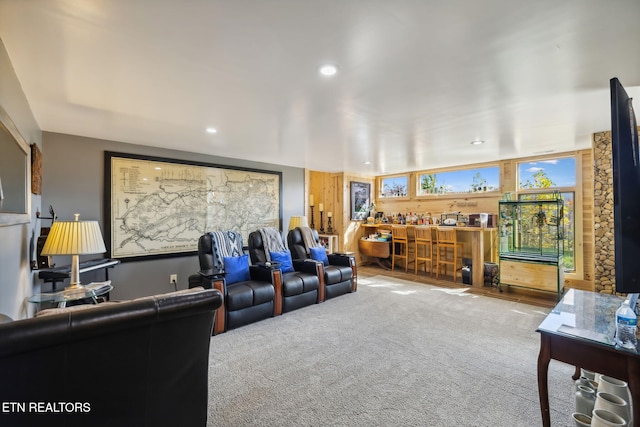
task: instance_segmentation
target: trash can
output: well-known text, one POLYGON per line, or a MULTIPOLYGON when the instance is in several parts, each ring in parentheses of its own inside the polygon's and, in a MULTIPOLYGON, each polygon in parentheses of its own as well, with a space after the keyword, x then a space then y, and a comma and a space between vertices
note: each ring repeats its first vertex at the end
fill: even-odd
POLYGON ((497 263, 485 262, 484 265, 484 286, 498 286, 499 282, 499 266, 497 263))
POLYGON ((462 280, 463 284, 472 285, 472 269, 471 265, 472 263, 472 259, 470 258, 464 258, 463 256, 462 261, 462 280))

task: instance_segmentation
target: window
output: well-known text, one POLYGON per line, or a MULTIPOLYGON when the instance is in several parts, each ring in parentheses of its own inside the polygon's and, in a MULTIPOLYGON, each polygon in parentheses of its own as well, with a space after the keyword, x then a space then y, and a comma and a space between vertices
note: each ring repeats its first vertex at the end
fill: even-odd
POLYGON ((518 163, 518 189, 556 188, 567 187, 575 187, 576 183, 576 161, 574 157, 569 157, 565 158, 560 158, 518 163))
POLYGON ((385 177, 380 179, 379 184, 379 197, 382 198, 405 197, 409 196, 408 181, 408 175, 403 175, 401 176, 385 177))
POLYGON ((544 199, 553 198, 553 190, 559 191, 564 202, 564 264, 566 272, 576 272, 577 264, 575 248, 576 236, 576 211, 575 207, 576 189, 576 157, 564 157, 517 163, 518 177, 519 200, 544 199))
POLYGON ((499 184, 500 175, 498 166, 441 172, 418 174, 416 195, 421 196, 426 195, 470 193, 479 193, 499 190, 499 184))

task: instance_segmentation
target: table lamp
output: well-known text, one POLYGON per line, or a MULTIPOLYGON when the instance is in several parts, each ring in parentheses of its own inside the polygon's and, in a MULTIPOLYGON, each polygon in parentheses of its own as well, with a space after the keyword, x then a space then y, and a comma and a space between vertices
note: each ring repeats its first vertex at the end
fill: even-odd
POLYGON ((72 255, 70 286, 65 288, 65 292, 70 291, 82 291, 84 287, 81 283, 79 277, 79 255, 104 253, 106 250, 98 221, 79 221, 79 214, 75 214, 75 221, 54 221, 52 225, 42 250, 42 255, 72 255))
POLYGON ((308 227, 307 217, 303 216, 291 216, 288 230, 291 230, 297 227, 299 227, 303 226, 308 227))

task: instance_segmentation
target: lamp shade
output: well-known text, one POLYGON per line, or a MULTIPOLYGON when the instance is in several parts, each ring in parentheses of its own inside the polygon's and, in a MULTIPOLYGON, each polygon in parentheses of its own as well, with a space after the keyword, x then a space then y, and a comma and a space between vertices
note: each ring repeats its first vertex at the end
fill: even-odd
POLYGON ((54 221, 48 234, 46 241, 42 250, 42 255, 76 255, 104 253, 106 250, 98 221, 54 221))
POLYGON ((289 227, 289 231, 297 227, 299 227, 303 226, 308 227, 307 217, 303 216, 292 216, 290 219, 289 227))

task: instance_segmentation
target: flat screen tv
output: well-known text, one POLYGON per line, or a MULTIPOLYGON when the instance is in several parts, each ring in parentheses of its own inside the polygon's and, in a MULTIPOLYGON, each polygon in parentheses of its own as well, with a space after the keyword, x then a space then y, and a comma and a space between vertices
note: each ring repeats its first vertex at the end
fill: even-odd
POLYGON ((616 291, 622 293, 640 293, 640 160, 638 142, 638 129, 631 99, 617 78, 612 78, 610 82, 611 103, 612 139, 613 191, 614 205, 615 275, 616 291))

